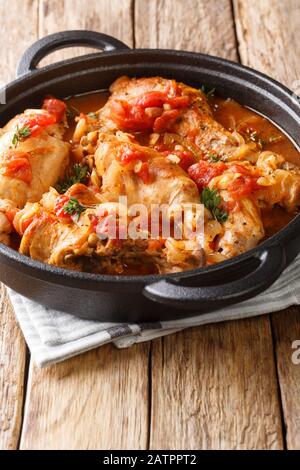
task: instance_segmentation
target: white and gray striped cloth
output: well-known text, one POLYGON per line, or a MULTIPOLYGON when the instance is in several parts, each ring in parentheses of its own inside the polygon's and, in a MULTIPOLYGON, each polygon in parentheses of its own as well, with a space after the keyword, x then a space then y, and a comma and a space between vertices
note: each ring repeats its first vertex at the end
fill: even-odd
POLYGON ((9 295, 18 320, 33 358, 37 365, 41 367, 58 362, 92 349, 111 342, 120 348, 128 347, 136 343, 150 340, 162 336, 167 335, 186 328, 205 324, 256 316, 277 311, 292 305, 300 305, 300 254, 294 262, 269 289, 257 296, 247 301, 212 312, 172 321, 158 322, 150 324, 126 324, 106 323, 84 320, 62 312, 48 309, 10 290, 9 295))

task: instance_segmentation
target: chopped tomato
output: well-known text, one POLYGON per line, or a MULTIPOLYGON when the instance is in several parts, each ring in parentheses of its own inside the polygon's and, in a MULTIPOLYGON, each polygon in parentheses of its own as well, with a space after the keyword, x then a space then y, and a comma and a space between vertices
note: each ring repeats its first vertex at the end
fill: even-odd
POLYGON ((23 115, 18 121, 18 127, 19 129, 28 127, 30 129, 30 133, 29 136, 34 137, 40 133, 44 128, 50 125, 56 124, 56 120, 55 116, 47 112, 48 113, 41 114, 37 114, 29 116, 23 115))
POLYGON ((165 92, 155 91, 146 93, 140 97, 136 98, 133 102, 134 104, 143 108, 154 107, 161 107, 165 104, 169 104, 174 109, 188 107, 190 100, 188 96, 177 96, 169 97, 165 92))
POLYGON ((131 105, 125 101, 121 100, 112 100, 111 103, 110 117, 119 127, 126 131, 139 132, 143 132, 151 130, 153 128, 153 124, 156 118, 152 116, 147 116, 143 108, 139 106, 131 105))
POLYGON ((195 164, 195 158, 193 154, 191 152, 187 151, 179 151, 173 150, 175 151, 168 151, 164 154, 169 155, 171 155, 170 154, 178 156, 180 159, 179 166, 186 171, 188 171, 188 169, 191 165, 195 164))
POLYGON ((179 116, 181 112, 177 109, 172 109, 170 110, 164 111, 162 115, 156 118, 153 125, 153 131, 155 132, 159 132, 168 130, 172 130, 171 129, 176 120, 179 116))
POLYGON ((157 132, 170 129, 174 122, 180 114, 180 109, 186 108, 190 102, 190 97, 186 95, 182 95, 182 91, 174 81, 170 81, 164 91, 157 91, 147 92, 142 95, 128 101, 122 100, 115 100, 111 101, 110 118, 120 127, 125 130, 135 132, 152 131, 157 132), (146 112, 148 108, 156 109, 156 113, 146 112), (164 105, 168 105, 170 109, 165 109, 164 105))
POLYGON ((213 178, 222 174, 226 169, 226 165, 222 162, 214 163, 210 163, 206 161, 202 160, 188 168, 188 173, 191 179, 197 184, 199 191, 202 191, 203 188, 206 187, 213 178))
POLYGON ((57 217, 67 220, 71 220, 71 215, 65 212, 64 209, 65 205, 70 201, 70 197, 66 195, 62 195, 56 198, 55 206, 54 211, 57 217))
POLYGON ((258 176, 254 173, 248 168, 243 165, 238 164, 234 164, 230 166, 231 170, 241 175, 239 178, 235 179, 228 189, 234 199, 238 199, 239 197, 248 196, 254 192, 264 188, 258 184, 257 185, 258 176))
POLYGON ((183 151, 180 156, 181 162, 180 160, 179 166, 185 170, 186 171, 188 171, 188 168, 195 163, 195 158, 193 154, 191 152, 187 151, 183 151))
POLYGON ((48 111, 48 113, 54 116, 57 123, 62 121, 66 111, 67 105, 62 101, 52 97, 47 97, 44 101, 42 108, 48 111))
POLYGON ((254 192, 264 188, 262 186, 258 184, 257 183, 257 177, 247 176, 242 175, 234 181, 230 186, 228 189, 231 194, 233 198, 237 198, 245 196, 248 196, 254 192))
POLYGON ((140 169, 136 174, 141 178, 144 183, 145 184, 149 184, 150 182, 149 166, 147 162, 143 162, 140 169))
POLYGON ((141 107, 145 109, 145 108, 152 107, 162 107, 165 102, 166 94, 160 91, 154 91, 152 92, 148 92, 143 95, 136 98, 132 101, 133 104, 141 107))
POLYGON ((136 148, 135 148, 128 146, 121 146, 119 150, 117 157, 121 164, 126 165, 135 160, 145 160, 147 157, 146 153, 136 148))
POLYGON ((159 152, 163 153, 167 154, 166 155, 171 153, 171 150, 168 150, 167 146, 163 143, 159 143, 161 144, 156 144, 153 148, 159 152))
POLYGON ((30 155, 26 152, 15 150, 8 150, 4 155, 2 166, 4 171, 2 173, 3 175, 21 180, 28 184, 30 184, 32 180, 32 171, 31 166, 29 160, 30 155))

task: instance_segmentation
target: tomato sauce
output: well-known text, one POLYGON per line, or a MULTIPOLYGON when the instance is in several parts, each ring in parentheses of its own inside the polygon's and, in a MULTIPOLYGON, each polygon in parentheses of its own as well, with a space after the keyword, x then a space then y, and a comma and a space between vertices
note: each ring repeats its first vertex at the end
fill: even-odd
POLYGON ((236 130, 242 134, 245 134, 247 129, 250 129, 250 132, 256 140, 261 139, 263 143, 263 150, 273 151, 284 156, 286 160, 296 165, 300 165, 300 157, 299 152, 289 138, 276 126, 266 118, 243 106, 231 99, 223 99, 219 97, 215 97, 211 99, 214 118, 219 122, 227 129, 231 131, 236 130))

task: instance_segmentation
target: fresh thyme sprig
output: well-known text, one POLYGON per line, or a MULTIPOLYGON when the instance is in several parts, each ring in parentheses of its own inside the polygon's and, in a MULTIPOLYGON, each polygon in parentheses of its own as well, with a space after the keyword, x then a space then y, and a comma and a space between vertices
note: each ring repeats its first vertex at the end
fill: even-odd
POLYGON ((215 153, 212 152, 208 154, 207 157, 208 162, 213 163, 215 163, 226 160, 222 157, 218 155, 215 153))
POLYGON ((207 99, 209 99, 213 97, 215 93, 216 89, 215 88, 211 88, 211 89, 204 85, 201 86, 201 90, 205 95, 207 99))
POLYGON ((89 173, 89 169, 88 165, 86 165, 74 164, 69 176, 64 180, 59 180, 55 186, 57 190, 60 194, 64 193, 73 185, 77 183, 85 183, 89 173))
POLYGON ((97 119, 98 117, 97 113, 95 112, 90 112, 86 115, 92 119, 97 119))
POLYGON ((67 108, 66 112, 68 119, 73 120, 78 116, 80 115, 80 111, 74 106, 73 105, 69 105, 67 108))
POLYGON ((282 136, 278 135, 273 135, 266 139, 261 138, 256 130, 252 131, 249 127, 246 131, 246 136, 247 140, 253 142, 257 143, 260 148, 262 149, 264 145, 273 144, 278 142, 282 140, 282 136))
POLYGON ((12 145, 16 146, 18 142, 23 141, 23 140, 31 135, 31 130, 29 126, 26 125, 21 128, 20 129, 18 125, 16 128, 16 130, 12 138, 12 145))

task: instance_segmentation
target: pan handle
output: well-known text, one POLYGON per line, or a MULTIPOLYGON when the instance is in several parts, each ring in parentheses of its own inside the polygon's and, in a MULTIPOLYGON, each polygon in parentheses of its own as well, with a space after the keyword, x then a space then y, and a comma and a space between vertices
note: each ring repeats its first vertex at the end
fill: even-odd
POLYGON ((32 71, 36 70, 38 63, 46 56, 53 51, 67 47, 76 46, 86 46, 96 48, 106 52, 109 51, 124 49, 129 49, 129 47, 122 42, 115 38, 105 34, 86 30, 71 30, 55 33, 47 36, 33 43, 24 53, 18 65, 16 75, 19 77, 32 71))
POLYGON ((201 310, 205 309, 210 310, 220 308, 226 305, 243 301, 263 291, 273 283, 279 276, 286 266, 285 249, 279 245, 274 245, 263 250, 256 255, 260 264, 249 274, 240 279, 218 285, 214 285, 199 287, 189 287, 180 285, 180 282, 169 279, 164 280, 145 286, 143 293, 145 296, 153 301, 170 306, 190 310, 201 310))

